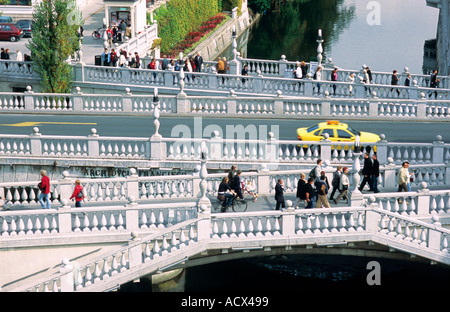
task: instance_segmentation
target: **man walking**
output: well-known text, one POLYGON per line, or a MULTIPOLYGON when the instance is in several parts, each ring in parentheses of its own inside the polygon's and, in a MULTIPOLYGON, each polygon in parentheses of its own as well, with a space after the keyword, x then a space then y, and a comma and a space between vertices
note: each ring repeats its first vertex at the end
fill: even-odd
POLYGON ((284 191, 284 184, 282 179, 278 179, 278 182, 275 187, 275 196, 276 206, 276 210, 282 210, 279 208, 285 208, 284 191))
POLYGON ((305 186, 306 201, 307 203, 306 208, 312 208, 314 207, 314 203, 315 191, 313 186, 314 180, 314 178, 310 178, 309 177, 308 182, 305 186))
POLYGON ((200 52, 198 52, 194 59, 195 67, 195 71, 197 72, 201 72, 201 68, 203 63, 203 59, 201 55, 200 56, 200 52))
POLYGON ((359 190, 361 193, 364 187, 367 182, 369 185, 370 191, 373 191, 372 186, 371 180, 372 162, 369 157, 369 153, 366 152, 364 155, 364 163, 362 171, 363 176, 364 176, 360 186, 359 189, 359 190))
POLYGON ((378 187, 379 171, 379 163, 377 159, 377 155, 374 153, 372 156, 372 165, 370 174, 371 180, 372 190, 373 188, 374 193, 379 193, 378 187))

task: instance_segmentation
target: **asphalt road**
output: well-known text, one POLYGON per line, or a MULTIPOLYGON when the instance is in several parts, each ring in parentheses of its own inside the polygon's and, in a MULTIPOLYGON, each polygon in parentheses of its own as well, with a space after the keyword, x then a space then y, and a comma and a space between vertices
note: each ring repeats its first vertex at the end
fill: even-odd
MULTIPOLYGON (((0 134, 31 134, 34 127, 38 127, 43 135, 54 135, 85 136, 90 134, 92 128, 96 128, 99 136, 138 137, 148 137, 155 133, 155 127, 151 116, 144 117, 136 116, 95 116, 13 114, 12 114, 3 112, 0 115, 0 134)), ((322 120, 261 119, 209 118, 160 117, 161 124, 159 133, 166 137, 199 137, 203 131, 203 137, 210 137, 213 130, 219 130, 222 137, 229 138, 237 132, 242 133, 243 129, 249 130, 251 134, 247 134, 247 138, 265 139, 268 132, 272 131, 283 140, 296 140, 296 128, 312 125, 322 120), (242 125, 241 129, 237 125, 242 125)), ((450 122, 369 121, 347 121, 342 119, 341 121, 349 123, 355 129, 386 135, 386 139, 391 142, 416 142, 423 143, 432 142, 439 133, 446 142, 450 142, 450 122)))

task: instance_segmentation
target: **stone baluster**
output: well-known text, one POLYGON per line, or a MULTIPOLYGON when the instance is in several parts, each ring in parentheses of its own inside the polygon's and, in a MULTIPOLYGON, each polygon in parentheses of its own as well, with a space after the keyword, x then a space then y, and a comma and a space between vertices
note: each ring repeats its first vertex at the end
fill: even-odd
POLYGON ((230 73, 232 75, 240 75, 241 70, 240 67, 240 63, 237 58, 238 51, 237 50, 237 44, 236 37, 237 39, 236 32, 236 27, 234 23, 232 26, 232 45, 233 51, 232 49, 233 55, 233 59, 229 61, 230 73))
POLYGON ((148 158, 154 160, 162 160, 166 159, 167 155, 167 146, 166 142, 163 142, 161 134, 159 134, 160 120, 159 122, 160 112, 159 108, 160 102, 159 104, 158 90, 156 87, 154 90, 153 104, 152 102, 153 108, 153 113, 155 128, 155 132, 150 139, 150 155, 148 155, 148 158))
POLYGON ((199 186, 200 188, 200 197, 198 201, 198 206, 199 212, 206 213, 210 213, 211 209, 211 203, 207 196, 207 179, 208 175, 207 168, 207 157, 208 153, 207 149, 206 144, 205 142, 202 142, 201 149, 201 166, 199 174, 200 180, 199 186))
POLYGON ((320 28, 318 31, 318 37, 316 41, 318 43, 317 54, 318 66, 321 66, 322 64, 322 63, 323 55, 322 57, 323 49, 322 44, 324 41, 322 37, 322 31, 320 28))

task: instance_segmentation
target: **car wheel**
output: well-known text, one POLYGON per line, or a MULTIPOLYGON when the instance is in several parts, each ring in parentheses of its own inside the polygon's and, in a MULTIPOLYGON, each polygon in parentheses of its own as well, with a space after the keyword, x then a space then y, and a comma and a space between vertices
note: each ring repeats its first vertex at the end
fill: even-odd
POLYGON ((11 42, 16 42, 17 40, 18 39, 14 36, 11 36, 10 39, 11 42))

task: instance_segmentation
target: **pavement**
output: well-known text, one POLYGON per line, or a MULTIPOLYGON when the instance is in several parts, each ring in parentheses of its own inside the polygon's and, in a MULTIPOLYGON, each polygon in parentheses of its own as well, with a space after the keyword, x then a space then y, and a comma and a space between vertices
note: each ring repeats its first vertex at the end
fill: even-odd
MULTIPOLYGON (((103 25, 104 11, 103 0, 91 0, 88 5, 84 6, 81 10, 83 19, 85 20, 82 47, 83 56, 82 57, 83 62, 88 65, 94 65, 95 61, 95 55, 98 55, 102 53, 104 48, 104 43, 103 39, 96 40, 92 38, 92 32, 103 25)), ((10 48, 10 60, 16 60, 16 52, 18 49, 24 54, 30 54, 30 50, 27 48, 30 38, 25 37, 16 42, 0 41, 0 48, 10 48)))

